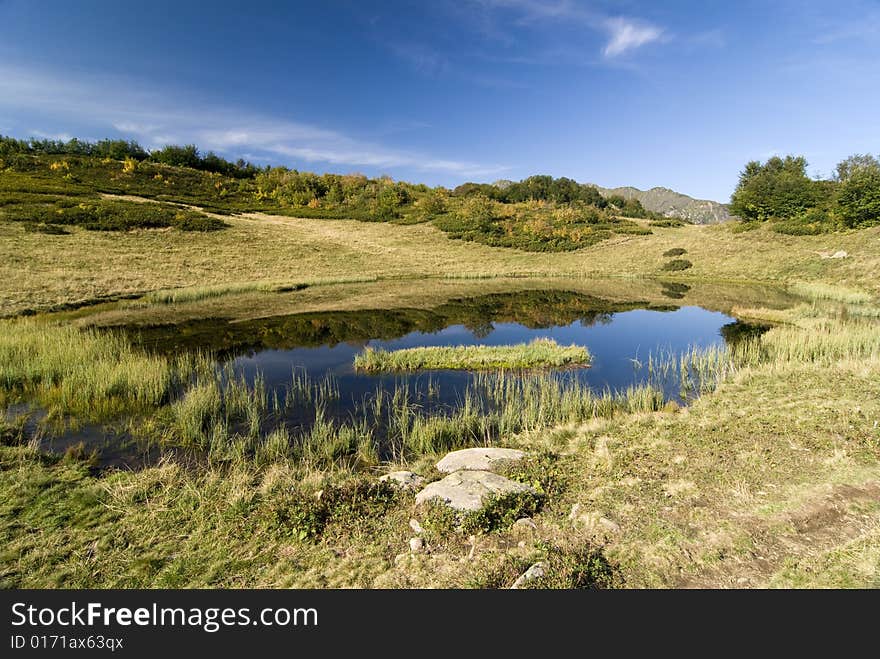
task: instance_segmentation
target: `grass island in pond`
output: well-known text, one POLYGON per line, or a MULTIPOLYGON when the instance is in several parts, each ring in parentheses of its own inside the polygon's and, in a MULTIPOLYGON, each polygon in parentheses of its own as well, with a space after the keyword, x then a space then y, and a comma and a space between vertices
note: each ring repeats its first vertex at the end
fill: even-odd
POLYGON ((563 346, 551 339, 540 338, 528 343, 499 346, 473 345, 420 347, 396 350, 366 349, 355 357, 354 364, 356 370, 368 372, 384 372, 430 370, 486 370, 543 368, 548 367, 587 366, 592 358, 586 347, 574 345, 563 346))

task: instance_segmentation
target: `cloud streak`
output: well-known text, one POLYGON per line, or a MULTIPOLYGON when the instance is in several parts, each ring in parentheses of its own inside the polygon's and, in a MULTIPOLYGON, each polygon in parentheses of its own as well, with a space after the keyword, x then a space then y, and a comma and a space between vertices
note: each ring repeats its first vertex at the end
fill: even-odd
POLYGON ((601 32, 608 36, 601 52, 604 57, 610 59, 620 57, 650 43, 668 39, 664 29, 643 20, 621 16, 611 16, 569 0, 481 0, 480 4, 491 9, 516 12, 518 16, 516 23, 521 26, 530 27, 540 22, 550 22, 580 25, 590 30, 601 32))
MULTIPOLYGON (((71 124, 86 125, 103 136, 112 129, 151 148, 159 147, 169 143, 195 143, 201 148, 235 156, 247 154, 249 158, 278 162, 293 160, 348 167, 403 168, 468 177, 485 177, 498 174, 509 169, 500 165, 445 159, 428 154, 411 152, 352 137, 334 130, 242 109, 221 108, 204 100, 187 98, 170 90, 156 90, 123 78, 88 76, 72 77, 0 65, 0 109, 18 113, 27 112, 33 116, 32 122, 40 121, 68 128, 71 124)), ((29 129, 33 134, 54 132, 39 125, 30 125, 29 129)))
POLYGON ((655 26, 634 21, 621 17, 607 19, 604 23, 605 28, 609 34, 609 39, 603 50, 603 55, 610 58, 621 56, 628 52, 660 39, 663 34, 663 30, 655 26))

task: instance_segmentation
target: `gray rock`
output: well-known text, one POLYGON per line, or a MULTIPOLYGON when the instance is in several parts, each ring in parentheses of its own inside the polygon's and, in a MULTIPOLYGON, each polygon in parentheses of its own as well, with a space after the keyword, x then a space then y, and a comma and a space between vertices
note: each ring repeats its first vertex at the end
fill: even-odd
POLYGON ((459 512, 472 512, 479 511, 491 496, 502 496, 519 493, 537 494, 535 490, 529 486, 487 471, 462 470, 451 474, 439 481, 431 483, 416 495, 416 505, 429 501, 436 500, 459 512))
POLYGON ((573 505, 569 517, 569 521, 575 525, 579 525, 593 531, 604 531, 612 533, 619 533, 620 527, 617 523, 610 519, 601 515, 599 511, 589 511, 584 509, 581 504, 577 503, 573 505))
POLYGON ((511 587, 511 589, 519 589, 521 588, 533 580, 544 577, 546 573, 546 565, 542 561, 533 565, 524 573, 518 577, 511 587))
POLYGON ((409 490, 417 490, 424 484, 425 480, 422 476, 413 472, 412 471, 395 471, 384 475, 379 478, 379 482, 387 482, 396 487, 409 490))
POLYGON ((415 533, 420 535, 424 533, 424 529, 416 519, 410 519, 409 524, 410 527, 415 533))
POLYGON ((517 461, 522 459, 526 454, 522 451, 514 449, 485 447, 486 448, 471 448, 450 452, 436 464, 438 470, 445 473, 452 473, 460 470, 491 471, 494 464, 504 461, 517 461))
POLYGON ((424 543, 422 539, 418 537, 414 537, 409 540, 409 545, 411 553, 421 553, 424 549, 424 543))
POLYGON ((515 520, 514 527, 523 528, 534 530, 538 528, 535 523, 530 517, 526 517, 515 520))

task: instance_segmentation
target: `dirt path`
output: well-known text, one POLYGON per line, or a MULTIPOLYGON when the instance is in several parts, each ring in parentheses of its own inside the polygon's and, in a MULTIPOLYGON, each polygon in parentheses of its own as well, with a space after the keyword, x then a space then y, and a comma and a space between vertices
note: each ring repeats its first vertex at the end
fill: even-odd
POLYGON ((685 579, 674 585, 680 588, 745 588, 766 587, 781 569, 794 564, 819 558, 826 553, 843 547, 849 543, 876 531, 880 525, 880 479, 866 481, 856 485, 846 484, 811 493, 803 504, 792 511, 767 517, 755 517, 741 521, 744 528, 749 528, 755 546, 746 558, 735 557, 725 560, 716 568, 685 579))

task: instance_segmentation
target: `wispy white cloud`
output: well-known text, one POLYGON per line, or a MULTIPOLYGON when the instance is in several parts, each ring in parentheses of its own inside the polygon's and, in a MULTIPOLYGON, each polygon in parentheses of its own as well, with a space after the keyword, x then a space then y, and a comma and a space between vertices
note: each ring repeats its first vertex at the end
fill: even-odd
MULTIPOLYGON (((252 159, 275 161, 288 159, 348 167, 403 168, 468 177, 481 177, 495 175, 509 168, 500 165, 444 159, 428 154, 412 152, 349 136, 340 132, 306 123, 268 116, 251 110, 222 107, 169 90, 159 90, 124 78, 101 76, 69 76, 0 65, 0 110, 17 114, 28 113, 45 118, 45 123, 86 126, 94 133, 103 134, 112 129, 151 148, 171 143, 195 143, 201 148, 235 156, 249 154, 252 159)), ((41 126, 33 126, 35 135, 41 126)))
POLYGON ((604 55, 611 58, 621 56, 628 52, 660 39, 663 35, 663 30, 653 25, 636 21, 622 17, 615 17, 604 20, 604 26, 609 34, 609 39, 603 50, 604 55))
POLYGON ((616 58, 652 42, 671 40, 664 29, 645 20, 622 16, 611 16, 588 5, 567 0, 478 0, 479 5, 499 10, 513 11, 517 13, 516 23, 521 26, 534 26, 540 23, 551 22, 582 26, 592 31, 598 31, 607 35, 607 40, 602 48, 602 53, 605 58, 616 58))

